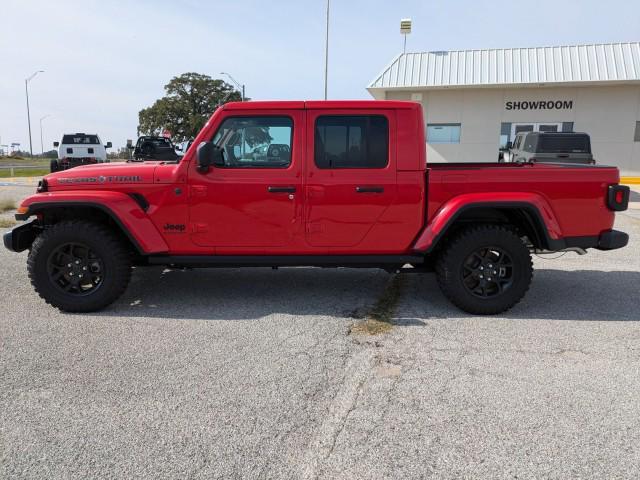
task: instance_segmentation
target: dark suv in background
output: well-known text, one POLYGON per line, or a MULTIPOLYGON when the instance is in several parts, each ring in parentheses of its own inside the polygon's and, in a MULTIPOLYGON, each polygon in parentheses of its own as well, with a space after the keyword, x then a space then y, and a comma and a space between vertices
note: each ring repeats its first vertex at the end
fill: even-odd
POLYGON ((522 132, 517 134, 513 143, 503 157, 504 162, 570 163, 591 165, 596 163, 591 151, 590 138, 588 134, 567 132, 560 133, 552 132, 522 132))
POLYGON ((138 139, 133 152, 133 156, 135 161, 153 160, 174 161, 179 159, 180 157, 176 152, 173 144, 170 139, 164 137, 148 136, 141 136, 138 139))

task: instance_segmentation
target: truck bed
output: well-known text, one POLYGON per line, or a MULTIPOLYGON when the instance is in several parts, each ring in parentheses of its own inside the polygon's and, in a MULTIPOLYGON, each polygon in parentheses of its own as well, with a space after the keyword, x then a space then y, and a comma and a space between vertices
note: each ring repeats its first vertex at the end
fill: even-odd
POLYGON ((491 163, 471 163, 443 164, 434 163, 428 165, 427 172, 428 197, 427 208, 427 219, 431 218, 449 200, 455 196, 483 192, 527 192, 536 193, 548 200, 565 236, 586 236, 601 232, 602 225, 613 225, 614 213, 607 207, 605 202, 608 186, 619 182, 618 168, 598 165, 491 163), (583 212, 590 212, 587 217, 583 212))

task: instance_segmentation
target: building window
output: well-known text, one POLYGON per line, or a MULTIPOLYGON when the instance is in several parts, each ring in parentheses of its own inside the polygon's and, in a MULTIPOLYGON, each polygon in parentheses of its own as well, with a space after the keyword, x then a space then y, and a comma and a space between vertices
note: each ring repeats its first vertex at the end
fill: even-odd
POLYGON ((384 168, 388 162, 389 131, 387 118, 379 115, 361 115, 359 116, 321 116, 316 120, 315 133, 315 163, 318 168, 325 169, 350 168, 384 168))
POLYGON ((636 142, 640 142, 640 121, 636 121, 635 132, 634 137, 634 141, 636 142))
POLYGON ((427 142, 431 144, 455 144, 460 143, 461 129, 461 124, 427 124, 427 142))
POLYGON ((500 128, 499 149, 506 149, 508 143, 511 139, 511 123, 507 122, 502 122, 500 128))

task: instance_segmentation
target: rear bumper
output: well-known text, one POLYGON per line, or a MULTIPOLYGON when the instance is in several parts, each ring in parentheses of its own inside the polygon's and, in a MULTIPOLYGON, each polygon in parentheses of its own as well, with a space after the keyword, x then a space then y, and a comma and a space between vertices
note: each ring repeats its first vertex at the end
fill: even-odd
POLYGON ((598 240, 598 244, 595 248, 602 250, 611 250, 621 248, 628 244, 629 237, 626 233, 619 231, 615 230, 611 230, 600 235, 598 240))
POLYGON ((592 248, 600 250, 612 250, 621 248, 627 245, 629 238, 628 234, 615 230, 609 230, 596 236, 566 237, 562 239, 550 241, 549 250, 556 251, 560 251, 573 248, 587 249, 592 248))

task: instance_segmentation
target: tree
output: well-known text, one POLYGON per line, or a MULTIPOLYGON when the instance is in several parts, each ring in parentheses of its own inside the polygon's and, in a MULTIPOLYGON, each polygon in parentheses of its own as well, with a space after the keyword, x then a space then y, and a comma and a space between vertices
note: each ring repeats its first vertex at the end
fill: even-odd
POLYGON ((179 141, 194 138, 218 106, 229 101, 241 101, 241 94, 230 85, 219 79, 214 79, 206 75, 190 72, 173 78, 164 88, 166 92, 165 96, 159 99, 150 107, 143 109, 139 112, 139 118, 138 135, 158 135, 165 129, 170 131, 173 138, 179 141))

